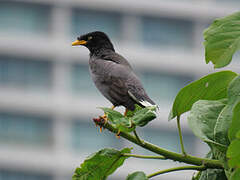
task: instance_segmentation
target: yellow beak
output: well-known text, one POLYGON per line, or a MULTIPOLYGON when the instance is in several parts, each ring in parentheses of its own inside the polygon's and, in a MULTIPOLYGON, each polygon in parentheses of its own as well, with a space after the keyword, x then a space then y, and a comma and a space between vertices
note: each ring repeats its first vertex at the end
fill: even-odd
POLYGON ((81 41, 77 40, 73 42, 72 41, 72 46, 83 45, 87 43, 87 41, 83 40, 79 40, 81 41))

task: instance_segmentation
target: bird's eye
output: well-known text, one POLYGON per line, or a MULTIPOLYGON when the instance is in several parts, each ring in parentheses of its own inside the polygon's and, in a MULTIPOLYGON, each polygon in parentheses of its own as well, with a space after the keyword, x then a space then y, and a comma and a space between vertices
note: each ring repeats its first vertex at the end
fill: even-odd
POLYGON ((91 40, 92 38, 92 36, 90 36, 89 35, 88 40, 91 40))

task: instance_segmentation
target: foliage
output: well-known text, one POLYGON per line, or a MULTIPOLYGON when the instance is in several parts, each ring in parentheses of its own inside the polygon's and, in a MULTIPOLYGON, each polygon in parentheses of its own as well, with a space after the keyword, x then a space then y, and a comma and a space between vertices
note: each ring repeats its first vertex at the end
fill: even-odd
POLYGON ((184 113, 190 110, 193 104, 199 100, 201 99, 208 100, 216 100, 224 98, 227 96, 227 89, 228 85, 231 81, 237 74, 233 72, 229 71, 223 71, 215 73, 206 76, 192 83, 191 83, 182 89, 180 91, 177 95, 174 101, 172 109, 170 114, 169 119, 170 120, 177 116, 179 116, 184 113))
POLYGON ((115 128, 118 128, 120 132, 131 132, 135 130, 136 126, 140 126, 140 127, 144 126, 149 122, 156 118, 156 115, 157 107, 155 106, 150 107, 142 108, 141 107, 136 105, 137 106, 134 111, 129 111, 127 115, 125 116, 120 113, 117 111, 113 110, 110 108, 101 108, 104 112, 104 113, 115 128))
MULTIPOLYGON (((126 139, 140 146, 162 156, 154 156, 134 155, 130 154, 130 149, 126 148, 120 151, 112 149, 105 149, 101 150, 87 158, 75 171, 73 178, 75 180, 104 180, 118 168, 122 165, 125 159, 130 157, 134 158, 155 159, 169 159, 186 163, 195 166, 188 166, 176 167, 164 170, 147 175, 144 172, 138 171, 128 175, 126 180, 147 180, 154 176, 174 171, 189 170, 195 170, 199 172, 191 179, 195 180, 240 180, 240 82, 240 75, 231 71, 220 71, 205 76, 191 83, 180 90, 175 99, 169 116, 169 120, 173 119, 177 117, 180 135, 181 137, 180 120, 180 116, 184 113, 189 111, 187 119, 190 128, 196 136, 209 145, 210 151, 205 158, 201 158, 185 154, 183 144, 180 139, 182 150, 182 154, 169 151, 140 139, 136 131, 137 128, 143 127, 156 118, 157 107, 152 107, 142 108, 137 106, 133 112, 129 111, 125 116, 120 113, 109 108, 101 108, 104 112, 109 122, 103 122, 99 119, 95 119, 96 123, 114 133, 116 133, 126 139), (134 132, 134 136, 129 133, 134 132)), ((205 58, 207 63, 212 62, 215 68, 223 67, 227 65, 231 62, 233 54, 240 49, 240 12, 231 15, 214 21, 204 32, 205 58)))
POLYGON ((220 19, 216 19, 211 25, 211 26, 204 31, 204 37, 205 41, 204 46, 205 44, 205 49, 206 63, 212 62, 213 63, 215 68, 218 68, 223 67, 227 65, 231 62, 233 54, 238 50, 240 49, 240 11, 229 16, 220 19))
POLYGON ((105 149, 98 151, 100 152, 95 153, 88 157, 80 167, 76 169, 72 179, 75 180, 95 180, 99 179, 104 180, 111 174, 119 167, 121 166, 126 158, 127 157, 122 156, 123 153, 130 153, 130 148, 126 148, 120 151, 119 151, 112 149, 105 149))
POLYGON ((126 180, 148 180, 148 179, 144 172, 137 171, 139 172, 135 172, 129 175, 128 175, 126 180))

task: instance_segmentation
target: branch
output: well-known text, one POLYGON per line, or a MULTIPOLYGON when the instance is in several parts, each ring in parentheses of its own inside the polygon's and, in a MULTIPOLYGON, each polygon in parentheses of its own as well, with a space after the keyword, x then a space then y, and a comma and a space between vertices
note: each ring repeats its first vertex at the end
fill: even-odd
POLYGON ((185 149, 184 150, 183 138, 181 130, 180 121, 180 116, 177 116, 177 125, 179 134, 181 147, 182 153, 186 156, 187 155, 185 149))
MULTIPOLYGON (((128 133, 122 132, 118 135, 150 151, 163 156, 167 159, 172 159, 170 160, 182 162, 189 164, 200 166, 203 164, 204 164, 206 168, 219 169, 223 169, 223 164, 218 160, 214 160, 205 158, 201 158, 189 155, 186 155, 169 151, 159 147, 155 145, 150 143, 143 140, 141 140, 141 144, 137 139, 137 138, 128 133)), ((115 134, 118 133, 118 129, 113 127, 111 124, 107 123, 104 124, 104 122, 94 119, 94 121, 97 125, 102 126, 115 134)))
POLYGON ((123 154, 122 155, 122 156, 129 157, 139 158, 144 159, 160 159, 165 160, 167 159, 163 156, 153 156, 139 155, 125 153, 123 154))
POLYGON ((159 171, 155 173, 151 174, 146 177, 150 178, 161 174, 177 171, 186 170, 195 170, 202 171, 207 169, 207 167, 203 165, 201 166, 186 166, 171 168, 159 171))
POLYGON ((140 144, 143 144, 143 142, 138 135, 135 129, 134 131, 133 131, 136 138, 140 144))

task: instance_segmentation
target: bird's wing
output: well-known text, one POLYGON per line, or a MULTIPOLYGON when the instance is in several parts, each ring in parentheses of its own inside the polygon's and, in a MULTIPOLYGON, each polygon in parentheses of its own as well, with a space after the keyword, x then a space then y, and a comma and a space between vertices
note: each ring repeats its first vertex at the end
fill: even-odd
POLYGON ((108 74, 106 78, 105 77, 106 82, 109 86, 109 95, 116 101, 120 103, 134 100, 136 103, 145 107, 155 105, 155 103, 149 98, 144 89, 140 81, 134 72, 129 64, 126 59, 125 59, 120 55, 116 53, 112 54, 108 54, 104 56, 101 57, 102 63, 100 63, 104 66, 104 70, 108 74))
POLYGON ((145 107, 150 106, 156 105, 155 104, 149 97, 143 87, 143 86, 137 76, 133 73, 132 73, 126 83, 128 88, 128 92, 129 96, 133 99, 139 104, 140 104, 145 107))
POLYGON ((130 98, 136 102, 136 103, 145 107, 155 105, 155 103, 149 98, 142 85, 139 79, 134 72, 130 69, 120 65, 116 65, 113 72, 111 74, 111 79, 110 94, 119 100, 120 102, 123 101, 125 102, 130 98))

